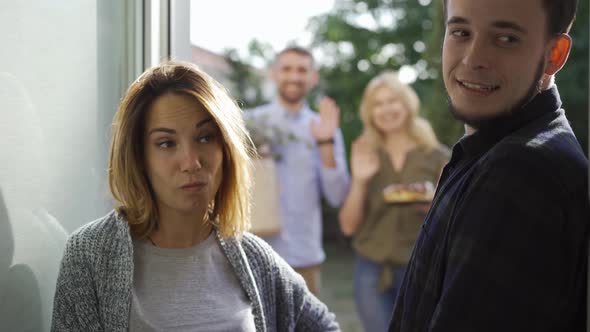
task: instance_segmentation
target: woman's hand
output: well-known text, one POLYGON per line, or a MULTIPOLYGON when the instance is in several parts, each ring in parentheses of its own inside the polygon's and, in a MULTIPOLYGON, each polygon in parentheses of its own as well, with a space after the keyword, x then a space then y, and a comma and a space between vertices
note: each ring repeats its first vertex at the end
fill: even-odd
POLYGON ((353 179, 365 182, 367 181, 375 175, 379 169, 379 157, 375 148, 375 146, 368 135, 364 134, 352 143, 351 150, 351 171, 353 179))

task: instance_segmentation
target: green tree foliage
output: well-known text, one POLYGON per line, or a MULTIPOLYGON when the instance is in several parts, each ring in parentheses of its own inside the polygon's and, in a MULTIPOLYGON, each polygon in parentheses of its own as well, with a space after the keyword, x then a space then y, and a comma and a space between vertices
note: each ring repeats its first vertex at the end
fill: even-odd
POLYGON ((260 69, 252 64, 258 63, 260 67, 265 68, 269 66, 274 54, 271 46, 254 39, 249 44, 249 53, 246 58, 242 58, 236 49, 229 49, 224 52, 225 59, 231 69, 229 80, 233 85, 230 89, 233 96, 240 106, 244 109, 252 108, 268 102, 268 97, 264 93, 264 88, 266 76, 266 69, 260 69))
POLYGON ((589 87, 589 72, 588 68, 589 54, 589 18, 588 14, 590 11, 588 0, 579 1, 578 14, 570 33, 573 40, 573 44, 571 52, 567 62, 563 68, 556 76, 556 83, 558 87, 566 114, 585 152, 588 153, 589 97, 588 99, 589 87))
MULTIPOLYGON (((335 98, 343 111, 342 129, 348 144, 363 130, 357 113, 363 89, 371 78, 385 70, 407 70, 410 65, 417 73, 416 81, 411 84, 422 100, 422 115, 431 122, 440 140, 447 145, 452 145, 462 135, 463 129, 461 124, 454 120, 447 110, 447 99, 441 77, 441 51, 444 28, 442 13, 442 0, 337 0, 334 10, 330 13, 312 18, 308 27, 315 37, 312 47, 326 59, 321 69, 322 82, 321 88, 324 93, 335 98)), ((557 81, 567 114, 582 145, 587 152, 588 131, 588 0, 581 0, 579 7, 579 15, 572 31, 574 46, 568 62, 564 68, 557 76, 557 81)))
MULTIPOLYGON (((363 90, 370 79, 384 70, 399 70, 410 66, 417 71, 416 81, 412 85, 422 100, 422 115, 430 121, 441 142, 450 146, 463 134, 463 126, 453 119, 447 109, 446 93, 441 77, 441 53, 444 24, 442 13, 442 0, 336 0, 335 10, 327 14, 310 18, 308 28, 314 37, 311 47, 323 56, 320 65, 321 79, 320 87, 311 94, 309 100, 312 107, 318 96, 325 94, 334 97, 342 110, 342 128, 347 146, 362 130, 358 110, 363 90)), ((576 134, 585 151, 588 151, 588 42, 589 38, 588 15, 588 0, 580 0, 578 17, 571 33, 574 43, 568 62, 556 79, 566 111, 576 134)), ((235 84, 234 95, 245 109, 267 102, 262 92, 263 78, 251 64, 256 61, 270 65, 275 53, 269 45, 254 41, 250 44, 250 57, 241 59, 235 50, 227 51, 226 58, 235 71, 231 78, 235 84), (255 93, 247 92, 255 88, 255 93)), ((324 237, 341 239, 337 224, 337 210, 324 205, 324 237)))
POLYGON ((427 0, 414 1, 410 0, 345 0, 337 2, 332 12, 311 19, 308 27, 315 36, 312 46, 327 60, 321 70, 323 92, 335 98, 343 111, 342 128, 348 144, 361 132, 362 128, 358 114, 358 109, 364 88, 371 78, 386 70, 392 70, 413 73, 417 76, 412 85, 422 100, 422 115, 431 122, 440 140, 447 145, 452 145, 462 134, 462 126, 447 112, 446 97, 440 78, 440 37, 443 32, 438 18, 442 11, 438 2, 432 3, 427 0))
MULTIPOLYGON (((441 53, 444 25, 442 14, 442 0, 336 0, 335 9, 329 13, 311 18, 308 24, 308 29, 314 37, 311 46, 316 54, 321 55, 320 71, 321 75, 320 86, 309 96, 310 106, 321 95, 329 95, 337 101, 342 110, 342 128, 347 145, 360 134, 362 127, 357 113, 363 90, 370 79, 385 70, 406 71, 410 67, 414 69, 417 77, 411 85, 416 90, 422 101, 422 115, 430 121, 442 143, 453 145, 463 133, 462 125, 453 119, 447 109, 447 97, 441 77, 441 53)), ((568 118, 584 150, 588 152, 588 44, 589 38, 588 15, 588 0, 582 0, 579 4, 577 19, 571 32, 574 41, 572 51, 565 67, 558 74, 556 79, 568 118)), ((270 65, 276 51, 267 44, 255 40, 250 43, 250 55, 242 60, 234 49, 226 52, 226 58, 235 71, 231 78, 235 85, 234 94, 244 107, 257 106, 267 101, 261 88, 265 78, 250 64, 254 63, 270 65)))

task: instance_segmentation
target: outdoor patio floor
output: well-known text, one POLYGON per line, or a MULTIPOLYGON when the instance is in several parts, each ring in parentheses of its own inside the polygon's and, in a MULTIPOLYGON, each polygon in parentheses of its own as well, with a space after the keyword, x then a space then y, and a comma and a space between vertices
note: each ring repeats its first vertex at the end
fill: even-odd
POLYGON ((322 286, 319 297, 327 305, 330 310, 336 314, 336 318, 343 332, 363 332, 362 328, 356 312, 353 298, 352 279, 352 275, 354 260, 354 252, 345 242, 339 241, 324 242, 327 258, 322 267, 322 286))

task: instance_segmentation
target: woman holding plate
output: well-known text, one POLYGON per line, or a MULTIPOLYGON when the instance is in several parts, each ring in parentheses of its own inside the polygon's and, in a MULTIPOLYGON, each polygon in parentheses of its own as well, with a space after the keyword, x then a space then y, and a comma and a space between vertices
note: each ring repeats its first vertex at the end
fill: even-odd
POLYGON ((360 318, 366 331, 386 331, 393 305, 415 242, 434 191, 433 187, 449 157, 449 149, 439 143, 429 123, 418 115, 420 104, 419 98, 411 87, 400 82, 395 73, 385 72, 372 79, 365 89, 360 107, 360 116, 364 126, 364 132, 351 146, 351 163, 352 181, 350 190, 339 214, 340 228, 345 235, 353 237, 353 246, 357 254, 354 276, 354 296, 360 318))

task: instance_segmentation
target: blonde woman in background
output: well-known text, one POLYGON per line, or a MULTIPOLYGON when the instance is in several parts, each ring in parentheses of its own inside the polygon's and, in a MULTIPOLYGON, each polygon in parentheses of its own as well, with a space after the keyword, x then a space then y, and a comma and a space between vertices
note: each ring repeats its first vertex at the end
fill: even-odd
POLYGON ((383 192, 388 185, 395 185, 420 187, 426 182, 436 184, 442 169, 448 160, 449 150, 439 143, 429 123, 419 116, 420 100, 411 87, 400 82, 395 73, 385 72, 371 80, 365 89, 360 108, 360 116, 364 126, 364 132, 351 146, 351 163, 352 181, 350 190, 339 215, 340 227, 345 236, 353 236, 353 246, 357 254, 354 275, 354 293, 357 310, 365 330, 373 332, 386 331, 394 302, 413 248, 429 205, 428 203, 400 204, 385 202, 383 192))
POLYGON ((196 67, 188 63, 168 62, 144 72, 130 87, 114 117, 109 167, 109 185, 117 204, 114 211, 74 232, 69 238, 61 265, 54 301, 52 331, 338 331, 333 315, 307 288, 303 279, 262 240, 246 232, 249 226, 249 192, 251 179, 250 160, 252 145, 247 135, 241 112, 222 86, 196 67))

